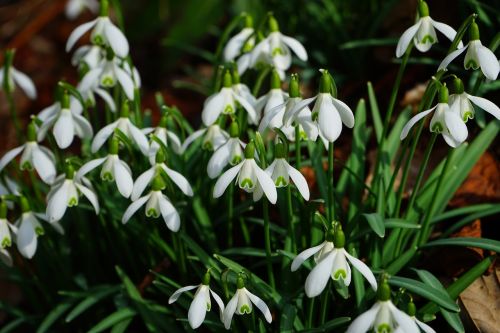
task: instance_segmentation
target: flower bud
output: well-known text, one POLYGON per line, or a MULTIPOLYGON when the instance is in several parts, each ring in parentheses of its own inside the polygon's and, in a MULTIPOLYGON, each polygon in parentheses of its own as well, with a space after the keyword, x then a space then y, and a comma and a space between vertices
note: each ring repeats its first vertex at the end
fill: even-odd
POLYGON ((344 248, 345 244, 345 235, 343 231, 342 226, 338 223, 335 231, 334 242, 334 247, 337 248, 344 248))
POLYGON ((429 9, 427 3, 424 1, 420 1, 418 5, 418 10, 420 18, 421 17, 425 17, 429 16, 429 9))
POLYGON ((291 98, 295 98, 300 97, 300 92, 299 79, 298 74, 292 74, 291 77, 291 79, 289 87, 289 97, 291 98))
POLYGON ((255 145, 253 141, 250 141, 246 146, 244 152, 245 159, 253 159, 255 154, 255 145))
POLYGON ((280 89, 281 87, 281 80, 278 72, 274 69, 272 70, 270 81, 270 88, 273 89, 280 89))
POLYGON ((469 39, 470 41, 479 40, 480 38, 479 29, 477 23, 473 20, 469 28, 469 39))
POLYGON ((270 32, 278 32, 279 30, 279 25, 277 21, 273 15, 270 15, 268 20, 269 28, 270 32))
POLYGON ((36 142, 37 137, 36 132, 36 127, 34 121, 31 121, 27 126, 27 142, 36 142))
POLYGON ((20 200, 19 202, 22 213, 25 213, 31 211, 31 209, 28 201, 26 197, 22 196, 21 196, 19 200, 20 200))
POLYGON ((412 317, 416 315, 416 306, 413 301, 412 301, 408 303, 408 312, 407 310, 408 315, 412 317))
POLYGON ((243 277, 239 276, 238 275, 237 282, 237 289, 241 289, 245 287, 245 285, 243 277))
POLYGON ((205 285, 209 285, 210 281, 210 273, 208 270, 204 275, 202 279, 202 284, 205 285))
POLYGON ((331 85, 332 84, 331 81, 330 76, 328 72, 328 70, 322 70, 322 75, 320 80, 319 93, 330 93, 331 85))
POLYGON ((230 137, 233 138, 238 138, 239 136, 239 127, 237 122, 235 121, 233 121, 230 126, 229 131, 230 137))
POLYGON ((155 158, 155 160, 157 164, 161 164, 165 162, 166 158, 163 149, 159 148, 157 152, 155 158))
POLYGON ((386 301, 390 300, 391 296, 391 290, 389 285, 387 282, 386 278, 384 276, 383 280, 378 287, 377 292, 377 299, 380 301, 386 301))
POLYGON ((456 77, 454 80, 454 85, 455 93, 458 94, 462 94, 464 91, 464 86, 462 80, 460 78, 456 77))
POLYGON ((232 84, 232 79, 231 74, 229 70, 226 70, 224 74, 223 81, 223 87, 226 88, 231 88, 232 84))
POLYGON ((449 92, 447 86, 446 88, 446 84, 443 84, 439 91, 439 103, 448 103, 449 92))

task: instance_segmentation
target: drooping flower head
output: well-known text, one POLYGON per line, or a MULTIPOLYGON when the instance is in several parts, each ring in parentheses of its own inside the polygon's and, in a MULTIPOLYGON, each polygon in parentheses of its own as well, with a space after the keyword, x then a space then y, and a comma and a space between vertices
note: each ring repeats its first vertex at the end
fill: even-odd
POLYGON ((161 118, 159 123, 157 127, 145 128, 141 131, 146 135, 150 135, 148 154, 147 154, 151 163, 154 164, 155 158, 157 153, 161 148, 160 144, 155 140, 159 140, 165 147, 171 147, 175 153, 180 154, 182 151, 181 143, 179 137, 172 131, 167 128, 168 116, 166 113, 161 118))
POLYGON ((4 66, 0 68, 0 88, 9 93, 13 92, 16 86, 16 85, 20 87, 30 99, 35 99, 37 96, 36 88, 32 80, 25 74, 14 68, 13 64, 14 50, 6 50, 4 58, 4 66))
POLYGON ((283 118, 286 106, 285 102, 288 98, 288 94, 281 89, 281 80, 278 72, 274 69, 271 74, 270 81, 270 89, 268 93, 258 99, 256 103, 256 110, 259 120, 262 114, 263 116, 259 126, 259 132, 263 132, 267 128, 281 128, 283 124, 283 118))
POLYGON ((254 30, 253 25, 253 17, 245 13, 245 27, 241 31, 231 38, 230 38, 225 47, 223 53, 225 62, 230 62, 234 60, 241 55, 249 52, 253 49, 255 42, 254 30))
POLYGON ((229 129, 230 137, 225 143, 215 150, 214 154, 211 157, 207 165, 207 172, 209 177, 213 179, 217 177, 228 164, 234 166, 240 163, 243 158, 243 150, 246 146, 239 138, 239 128, 237 122, 232 122, 229 129))
POLYGON ((217 124, 212 125, 198 130, 189 135, 184 142, 181 147, 181 153, 185 152, 189 145, 199 138, 203 136, 203 141, 201 145, 202 149, 213 151, 217 149, 227 141, 230 135, 225 131, 217 124))
POLYGON ((76 18, 86 9, 93 13, 97 13, 97 12, 99 8, 99 4, 97 0, 69 0, 66 5, 65 10, 66 17, 72 20, 76 18))
POLYGON ((7 219, 7 203, 2 198, 0 201, 0 247, 1 249, 5 249, 6 247, 10 247, 12 243, 10 230, 11 226, 10 222, 7 219))

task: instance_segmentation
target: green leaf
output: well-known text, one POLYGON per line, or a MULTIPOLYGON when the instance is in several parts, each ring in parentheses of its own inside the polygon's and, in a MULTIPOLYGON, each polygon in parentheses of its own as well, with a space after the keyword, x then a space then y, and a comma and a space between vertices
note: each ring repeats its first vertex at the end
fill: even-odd
POLYGON ((131 317, 126 319, 114 325, 111 330, 110 333, 125 333, 133 319, 133 317, 131 317))
POLYGON ((456 246, 475 247, 483 249, 492 251, 500 254, 500 241, 495 240, 491 239, 480 238, 466 237, 457 237, 455 238, 451 238, 435 240, 427 243, 421 246, 421 248, 431 247, 436 246, 456 246))
POLYGON ((372 85, 370 81, 367 84, 368 90, 369 102, 373 120, 373 123, 375 130, 377 141, 378 142, 380 142, 383 130, 383 126, 377 101, 375 93, 372 85))
POLYGON ((36 332, 39 333, 44 333, 74 304, 74 300, 66 300, 59 304, 53 309, 51 310, 42 322, 38 328, 36 332))
MULTIPOLYGON (((266 257, 266 253, 265 253, 264 249, 259 248, 245 247, 240 247, 238 248, 230 248, 225 250, 220 253, 224 255, 225 256, 239 256, 258 257, 262 257, 262 258, 266 257)), ((277 256, 278 254, 276 253, 272 253, 271 256, 277 256)))
POLYGON ((296 307, 291 304, 286 304, 283 309, 280 321, 280 332, 285 333, 290 333, 294 332, 293 328, 293 324, 295 320, 296 314, 297 316, 297 311, 296 307))
POLYGON ((366 214, 362 214, 365 218, 369 225, 372 229, 379 237, 383 238, 385 235, 385 225, 383 217, 378 213, 372 213, 368 214, 364 213, 366 214))
POLYGON ((88 333, 97 333, 102 332, 116 325, 117 324, 134 317, 137 313, 135 311, 129 308, 122 308, 111 314, 102 320, 96 325, 89 330, 88 333))
POLYGON ((72 311, 66 316, 65 321, 70 322, 84 312, 97 303, 101 300, 115 293, 119 290, 119 286, 98 291, 94 294, 90 295, 74 307, 72 311))
POLYGON ((334 319, 327 322, 319 327, 300 331, 302 333, 314 333, 331 332, 336 328, 344 326, 351 321, 351 317, 341 317, 334 319))
POLYGON ((7 333, 13 331, 26 321, 26 318, 16 318, 3 326, 0 330, 0 333, 7 333))

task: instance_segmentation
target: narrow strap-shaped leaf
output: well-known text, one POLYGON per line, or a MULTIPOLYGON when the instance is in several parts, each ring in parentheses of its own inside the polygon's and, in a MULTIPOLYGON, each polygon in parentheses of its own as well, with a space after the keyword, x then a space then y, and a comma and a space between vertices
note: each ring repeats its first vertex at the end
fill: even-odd
POLYGON ((122 308, 111 314, 106 317, 88 331, 88 333, 97 333, 102 332, 125 320, 132 318, 136 315, 135 311, 129 308, 122 308))
POLYGON ((427 243, 420 247, 423 248, 437 246, 458 246, 475 247, 483 249, 492 251, 500 254, 500 241, 495 240, 491 239, 480 238, 468 237, 457 237, 455 238, 451 238, 435 240, 427 243))
POLYGON ((369 214, 362 214, 365 218, 369 225, 372 229, 379 237, 383 238, 385 235, 385 226, 383 217, 378 213, 371 213, 369 214))

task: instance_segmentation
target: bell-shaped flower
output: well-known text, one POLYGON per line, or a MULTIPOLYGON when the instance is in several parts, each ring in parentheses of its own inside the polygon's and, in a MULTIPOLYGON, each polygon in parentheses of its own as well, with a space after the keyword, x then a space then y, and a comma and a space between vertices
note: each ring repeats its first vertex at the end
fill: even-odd
POLYGON ((182 154, 182 149, 180 140, 176 134, 172 131, 167 128, 167 116, 165 115, 161 118, 160 122, 156 128, 145 128, 141 130, 145 135, 149 135, 152 137, 150 140, 148 152, 147 154, 149 158, 151 164, 154 164, 155 158, 157 153, 161 148, 160 144, 155 140, 159 140, 163 145, 167 147, 171 147, 174 152, 178 154, 182 154))
POLYGON ((99 4, 97 0, 69 0, 66 5, 65 10, 65 14, 68 19, 72 20, 76 18, 86 9, 95 14, 98 10, 99 8, 99 4))
POLYGON ((451 111, 459 114, 464 122, 467 122, 468 119, 473 119, 475 115, 475 111, 473 105, 475 105, 479 107, 492 115, 496 118, 500 120, 500 108, 492 102, 484 98, 470 95, 465 92, 463 84, 460 79, 456 78, 455 81, 455 87, 456 93, 449 96, 449 103, 451 111))
POLYGON ((454 148, 458 147, 462 143, 467 139, 468 133, 467 127, 462 119, 458 109, 457 108, 451 109, 448 103, 448 90, 446 86, 444 86, 440 89, 439 96, 439 103, 431 109, 423 111, 412 117, 404 127, 399 138, 402 140, 406 138, 412 128, 417 122, 431 113, 434 112, 433 116, 430 123, 430 131, 435 133, 442 134, 443 137, 447 144, 454 148))
POLYGON ((230 329, 231 325, 232 319, 235 313, 239 315, 250 314, 253 309, 254 304, 263 314, 267 322, 270 323, 272 322, 272 316, 270 311, 268 307, 263 300, 246 289, 244 281, 242 277, 238 277, 237 282, 237 291, 228 303, 223 313, 223 322, 226 329, 230 329))
POLYGON ((229 39, 224 49, 223 54, 225 62, 230 62, 243 53, 247 53, 252 50, 255 43, 255 32, 253 26, 253 21, 251 15, 245 15, 245 27, 238 33, 234 36, 229 39))
POLYGON ((101 46, 109 46, 115 54, 122 58, 126 57, 129 52, 129 45, 127 40, 122 31, 112 23, 108 15, 108 0, 101 0, 100 16, 97 19, 83 24, 77 27, 69 36, 66 46, 66 52, 70 51, 78 40, 89 31, 92 30, 90 39, 93 44, 101 46))
POLYGON ((84 164, 78 171, 76 175, 76 179, 81 179, 89 172, 102 165, 100 176, 101 180, 111 182, 115 182, 121 195, 127 198, 131 195, 134 183, 132 177, 132 173, 130 168, 127 163, 121 160, 118 155, 119 143, 117 139, 113 138, 110 142, 109 154, 105 157, 92 160, 84 164))
MULTIPOLYGON (((427 3, 424 1, 420 0, 418 9, 420 17, 417 22, 403 33, 398 42, 396 49, 396 56, 399 58, 405 53, 411 41, 413 40, 415 47, 422 52, 427 52, 431 48, 433 44, 437 43, 438 41, 435 29, 439 31, 452 42, 456 35, 456 31, 448 25, 434 20, 429 16, 429 11, 427 3)), ((463 43, 460 41, 459 48, 463 48, 463 43)))
POLYGON ((93 135, 93 130, 89 121, 81 115, 82 107, 79 102, 75 98, 71 104, 69 95, 65 92, 63 95, 61 103, 55 103, 50 107, 41 112, 41 118, 43 122, 38 132, 38 140, 43 140, 45 137, 47 132, 51 129, 58 147, 62 149, 68 148, 73 142, 75 135, 82 139, 91 139, 93 135), (79 105, 75 107, 74 105, 79 105))
POLYGON ((129 118, 129 105, 127 101, 123 105, 121 111, 119 119, 112 123, 102 128, 95 136, 92 143, 91 148, 93 153, 97 152, 100 148, 108 139, 115 131, 116 129, 120 130, 123 134, 136 144, 144 155, 148 155, 149 146, 148 141, 144 133, 138 128, 133 124, 129 118))
POLYGON ((370 309, 359 316, 351 323, 346 332, 347 333, 383 332, 394 332, 401 329, 404 333, 421 333, 416 323, 404 312, 398 309, 392 302, 390 298, 391 294, 389 286, 386 281, 383 281, 379 287, 377 294, 378 300, 370 309))
POLYGON ((319 93, 314 97, 303 100, 297 103, 290 112, 291 116, 296 114, 314 101, 315 103, 312 112, 312 119, 317 125, 320 138, 322 139, 326 147, 328 142, 333 142, 338 139, 341 133, 343 124, 349 128, 354 127, 354 116, 351 109, 343 102, 337 99, 331 95, 331 85, 332 87, 331 77, 327 70, 320 70, 322 73, 320 84, 319 93))
POLYGON ((101 47, 97 45, 85 45, 78 48, 74 53, 71 59, 72 66, 76 66, 84 64, 86 69, 92 69, 97 67, 105 57, 105 50, 101 47))
POLYGON ((37 96, 37 92, 34 84, 32 80, 25 74, 16 69, 12 64, 14 55, 14 50, 6 50, 4 58, 4 66, 0 68, 0 88, 6 89, 9 93, 13 92, 16 86, 19 86, 30 99, 35 99, 37 96))
MULTIPOLYGON (((20 195, 19 186, 16 182, 6 175, 3 175, 3 177, 0 177, 0 198, 5 195, 14 195, 18 196, 20 195)), ((7 205, 9 209, 13 209, 13 203, 11 202, 7 202, 7 205)))
MULTIPOLYGON (((416 307, 412 300, 408 304, 408 308, 407 312, 410 317, 416 324, 421 331, 427 333, 436 333, 436 331, 428 325, 417 319, 415 315, 416 315, 416 307)), ((404 329, 400 325, 395 331, 394 333, 405 333, 404 329)))
POLYGON ((257 118, 260 119, 263 113, 263 117, 259 126, 259 132, 263 132, 268 127, 272 129, 277 128, 281 128, 283 124, 283 118, 286 106, 285 102, 288 98, 288 94, 281 90, 281 81, 277 71, 273 70, 271 77, 271 89, 267 94, 257 99, 256 106, 257 118))
POLYGON ((229 134, 225 131, 217 124, 212 125, 207 127, 193 132, 192 134, 188 136, 184 142, 181 147, 181 153, 185 152, 189 145, 199 138, 203 136, 202 148, 206 150, 215 151, 228 140, 229 134))
POLYGON ((229 185, 235 178, 240 188, 249 193, 254 193, 254 199, 261 189, 271 203, 275 204, 277 200, 277 192, 273 181, 269 175, 257 165, 254 159, 255 151, 254 143, 250 142, 245 148, 243 161, 228 170, 219 177, 214 187, 213 197, 217 198, 221 196, 229 185))
MULTIPOLYGON (((260 44, 260 48, 256 49, 255 48, 248 52, 241 55, 237 60, 238 73, 241 75, 249 68, 262 69, 273 65, 273 60, 272 55, 270 50, 270 46, 267 42, 263 44, 260 44)), ((274 69, 280 74, 280 78, 283 79, 285 78, 285 74, 284 70, 277 68, 274 69)), ((259 43, 265 39, 261 32, 257 32, 256 36, 259 43)))
POLYGON ((210 272, 207 272, 204 276, 201 284, 183 287, 175 291, 169 299, 168 302, 170 304, 175 303, 182 293, 195 289, 196 291, 194 298, 189 308, 188 315, 188 321, 192 329, 198 328, 203 322, 207 312, 211 310, 211 304, 210 293, 215 300, 219 308, 221 321, 223 317, 224 305, 222 299, 209 287, 210 279, 210 272))
POLYGON ((232 166, 239 164, 243 158, 243 150, 246 146, 239 138, 239 130, 237 122, 233 122, 230 127, 230 137, 225 143, 215 150, 208 163, 207 168, 207 172, 209 177, 213 179, 220 175, 222 171, 228 164, 232 166))
POLYGON ((10 222, 7 219, 7 203, 3 200, 1 200, 0 203, 0 248, 3 249, 7 247, 10 247, 12 243, 11 234, 10 230, 11 226, 10 222))
POLYGON ((237 102, 247 112, 249 117, 253 123, 256 123, 257 116, 254 107, 249 102, 237 94, 235 92, 232 88, 232 79, 231 74, 228 69, 224 74, 223 81, 223 86, 219 92, 209 96, 205 102, 202 112, 202 117, 203 123, 207 126, 214 124, 220 115, 223 114, 230 115, 236 112, 237 102))
POLYGON ((282 71, 285 71, 290 68, 292 61, 292 50, 297 56, 297 57, 303 61, 307 61, 308 57, 307 52, 302 44, 294 38, 284 35, 279 31, 279 27, 276 20, 273 16, 269 16, 269 28, 271 32, 266 38, 256 45, 252 53, 252 58, 251 62, 253 63, 258 62, 256 58, 260 53, 262 49, 268 49, 272 58, 272 66, 282 71))
POLYGON ((466 50, 467 50, 464 60, 464 68, 469 69, 471 68, 475 70, 480 68, 485 77, 490 80, 496 80, 500 71, 500 65, 498 60, 494 53, 489 49, 487 47, 483 46, 479 38, 479 29, 477 23, 472 22, 469 28, 470 35, 469 42, 465 47, 455 50, 445 57, 439 66, 438 70, 446 69, 451 62, 466 50))
POLYGON ((165 183, 161 175, 157 175, 153 180, 150 193, 139 198, 131 203, 125 212, 122 218, 122 223, 124 224, 128 222, 138 209, 145 205, 145 216, 150 217, 157 218, 161 215, 168 228, 173 232, 177 232, 180 227, 180 216, 166 195, 161 192, 165 187, 165 183))
POLYGON ((89 180, 85 177, 77 178, 74 169, 69 163, 66 168, 66 173, 58 177, 52 185, 47 197, 48 202, 46 212, 49 222, 52 223, 61 220, 65 213, 68 207, 78 206, 79 202, 79 198, 82 194, 87 198, 94 208, 96 214, 99 214, 99 204, 97 196, 89 180))
MULTIPOLYGON (((236 64, 232 71, 232 88, 235 94, 239 96, 240 98, 245 100, 255 109, 256 104, 257 100, 253 95, 249 88, 246 84, 240 82, 240 77, 237 68, 236 64)), ((249 114, 247 117, 249 124, 255 124, 254 120, 249 114)))
POLYGON ((0 172, 17 156, 22 153, 20 161, 20 170, 35 170, 39 176, 45 183, 50 184, 53 182, 56 175, 55 160, 54 154, 49 149, 38 144, 36 140, 36 128, 33 122, 28 125, 27 134, 27 142, 21 146, 15 148, 7 152, 0 160, 0 172))

